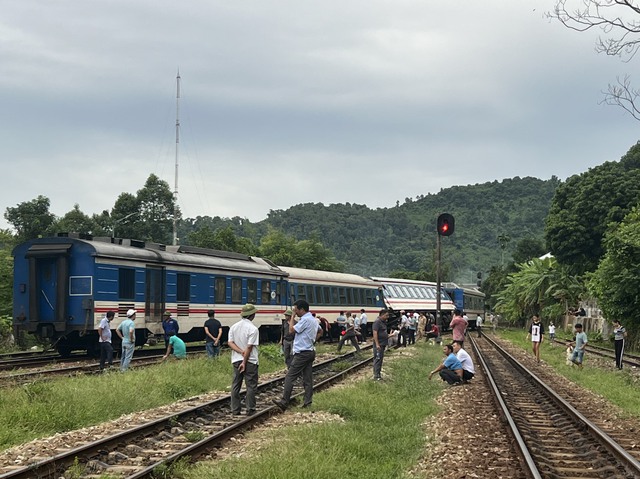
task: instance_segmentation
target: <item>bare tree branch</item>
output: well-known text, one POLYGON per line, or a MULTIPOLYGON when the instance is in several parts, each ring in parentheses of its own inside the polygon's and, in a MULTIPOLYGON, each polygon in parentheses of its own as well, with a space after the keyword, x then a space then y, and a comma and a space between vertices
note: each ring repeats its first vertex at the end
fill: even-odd
POLYGON ((601 103, 618 106, 622 108, 634 117, 635 119, 640 121, 640 90, 634 89, 630 86, 630 77, 627 74, 623 79, 617 78, 617 85, 608 84, 608 91, 603 92, 605 96, 601 103))
POLYGON ((602 29, 605 38, 600 37, 596 43, 596 51, 613 56, 619 56, 625 61, 630 61, 640 48, 640 2, 632 0, 579 0, 574 2, 570 0, 558 0, 552 12, 547 12, 547 17, 559 21, 568 28, 581 32, 596 28, 602 29), (572 8, 568 5, 578 2, 579 6, 572 8))

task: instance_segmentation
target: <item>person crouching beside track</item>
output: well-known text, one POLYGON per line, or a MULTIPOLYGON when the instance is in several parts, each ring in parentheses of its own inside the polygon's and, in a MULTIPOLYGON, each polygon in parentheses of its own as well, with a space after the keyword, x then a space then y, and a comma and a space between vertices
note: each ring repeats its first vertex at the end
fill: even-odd
POLYGON ((472 379, 475 375, 475 370, 473 362, 469 354, 462 347, 459 341, 454 341, 452 345, 454 353, 460 362, 462 366, 463 372, 463 382, 467 383, 466 382, 472 379))
POLYGON ((353 317, 347 317, 346 330, 341 336, 337 348, 337 352, 340 353, 343 345, 348 339, 352 344, 359 353, 360 349, 357 339, 357 335, 354 322, 353 317))
POLYGON ((259 332, 257 327, 252 322, 257 312, 256 307, 252 304, 247 304, 242 307, 241 314, 242 319, 230 327, 228 338, 228 344, 232 351, 231 360, 234 370, 234 374, 231 389, 231 410, 234 415, 241 415, 240 392, 244 379, 246 387, 245 403, 248 417, 256 412, 256 392, 258 385, 258 358, 259 332))
POLYGON ((450 385, 461 384, 463 379, 463 369, 461 363, 454 353, 453 346, 449 344, 443 347, 443 353, 445 354, 445 358, 441 364, 437 368, 430 372, 428 379, 430 380, 434 374, 439 373, 440 377, 450 385))
POLYGON ((187 355, 185 344, 174 332, 170 333, 169 343, 165 354, 162 359, 162 361, 166 360, 169 356, 173 349, 174 358, 181 359, 186 359, 187 355))
POLYGON ((313 362, 315 358, 314 342, 322 336, 322 329, 318 321, 309 311, 309 304, 304 300, 297 300, 293 306, 293 313, 301 319, 296 323, 292 317, 289 322, 289 332, 295 333, 293 345, 293 360, 285 378, 283 397, 279 400, 273 400, 273 403, 283 411, 288 407, 291 397, 294 381, 301 375, 305 392, 302 407, 308 407, 312 405, 313 391, 313 362))

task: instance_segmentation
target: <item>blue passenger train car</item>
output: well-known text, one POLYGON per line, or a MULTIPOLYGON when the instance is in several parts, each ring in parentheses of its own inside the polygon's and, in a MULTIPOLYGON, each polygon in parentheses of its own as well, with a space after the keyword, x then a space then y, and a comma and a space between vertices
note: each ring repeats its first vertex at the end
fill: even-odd
POLYGON ((115 329, 124 318, 128 309, 136 309, 137 342, 142 345, 149 336, 161 334, 162 311, 169 310, 180 324, 180 336, 189 341, 204 339, 203 325, 207 317, 207 310, 214 309, 223 326, 227 327, 238 320, 242 305, 249 302, 258 305, 258 313, 254 322, 260 328, 262 337, 272 336, 280 324, 279 316, 287 305, 287 273, 267 260, 235 253, 183 246, 169 246, 119 238, 92 238, 87 235, 71 235, 30 240, 14 248, 14 291, 13 322, 16 335, 24 332, 51 339, 61 354, 65 355, 76 349, 92 350, 97 347, 97 327, 102 316, 110 309, 117 313, 110 326, 115 329))
POLYGON ((445 291, 451 298, 456 309, 464 312, 469 317, 469 327, 475 330, 475 324, 477 316, 481 316, 484 317, 485 309, 485 294, 477 289, 478 288, 460 286, 455 283, 445 283, 443 286, 445 291))

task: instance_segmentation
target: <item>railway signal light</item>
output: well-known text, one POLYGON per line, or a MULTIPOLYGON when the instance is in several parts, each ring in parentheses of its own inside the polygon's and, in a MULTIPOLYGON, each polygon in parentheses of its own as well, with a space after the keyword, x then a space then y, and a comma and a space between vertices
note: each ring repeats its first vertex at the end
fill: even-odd
POLYGON ((449 236, 454 233, 455 225, 455 221, 452 215, 447 213, 443 213, 438 216, 437 221, 437 231, 440 236, 449 236))

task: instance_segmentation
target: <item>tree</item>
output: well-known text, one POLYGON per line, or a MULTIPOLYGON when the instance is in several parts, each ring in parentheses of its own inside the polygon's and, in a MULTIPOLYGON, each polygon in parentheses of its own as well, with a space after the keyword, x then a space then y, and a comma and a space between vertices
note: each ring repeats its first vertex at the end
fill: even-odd
POLYGON ((640 252, 640 209, 636 206, 618 226, 609 231, 605 238, 606 252, 597 269, 591 276, 588 284, 590 292, 598 299, 598 305, 602 309, 604 316, 611 320, 619 319, 629 328, 637 344, 640 334, 640 320, 637 315, 640 308, 640 297, 638 293, 640 289, 640 252))
POLYGON ((73 209, 68 212, 51 226, 50 229, 56 232, 74 232, 79 233, 94 234, 97 228, 97 225, 94 220, 79 210, 79 204, 76 203, 73 209))
POLYGON ((20 203, 15 207, 8 207, 4 215, 5 219, 15 227, 17 238, 19 242, 39 237, 46 236, 48 230, 55 220, 55 215, 49 212, 50 202, 49 198, 41 195, 30 201, 20 203))
POLYGON ((545 248, 542 240, 535 238, 524 238, 516 244, 516 248, 512 256, 515 263, 523 263, 531 259, 542 256, 547 252, 545 248))
POLYGON ((633 146, 619 162, 607 162, 579 175, 575 175, 557 188, 546 220, 545 235, 546 244, 559 262, 577 275, 595 270, 604 252, 603 245, 603 238, 606 232, 621 221, 634 205, 640 201, 640 143, 633 146))
POLYGON ((143 239, 143 227, 140 215, 139 205, 139 201, 133 194, 124 192, 119 195, 111 211, 110 219, 108 219, 111 235, 124 238, 143 239))
POLYGON ((15 238, 9 230, 2 229, 0 232, 0 316, 11 315, 12 311, 13 275, 13 263, 12 250, 16 243, 15 238))
POLYGON ((554 257, 542 259, 533 259, 523 264, 518 265, 518 271, 509 275, 506 282, 506 288, 497 295, 496 309, 513 322, 525 320, 534 314, 542 314, 543 318, 556 319, 560 318, 566 309, 566 303, 576 301, 582 291, 581 287, 576 287, 576 279, 560 266, 554 257))
MULTIPOLYGON (((617 56, 626 61, 632 60, 640 47, 640 7, 634 0, 575 0, 577 6, 569 7, 573 2, 569 0, 558 0, 552 12, 547 13, 548 17, 559 21, 568 28, 581 32, 596 28, 604 31, 605 37, 599 37, 596 43, 596 52, 613 56, 617 56)), ((622 80, 618 76, 616 85, 609 84, 608 90, 605 94, 604 103, 621 107, 629 113, 636 119, 640 121, 640 112, 638 102, 639 90, 631 88, 629 76, 625 76, 622 80)))
POLYGON ((173 220, 175 215, 177 220, 181 215, 176 205, 174 196, 167 182, 161 179, 153 173, 148 178, 143 188, 138 191, 136 197, 140 213, 140 219, 142 222, 142 239, 166 244, 170 244, 172 240, 173 220))

